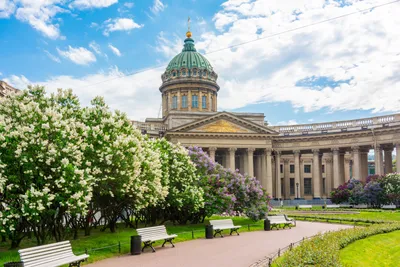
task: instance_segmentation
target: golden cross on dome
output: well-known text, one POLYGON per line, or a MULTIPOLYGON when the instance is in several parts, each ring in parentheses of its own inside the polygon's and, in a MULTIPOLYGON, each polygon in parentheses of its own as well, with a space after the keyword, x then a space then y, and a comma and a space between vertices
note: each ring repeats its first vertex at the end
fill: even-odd
POLYGON ((190 30, 190 23, 191 21, 189 16, 188 19, 188 23, 187 21, 188 25, 188 30, 186 34, 187 38, 191 38, 192 34, 190 30))

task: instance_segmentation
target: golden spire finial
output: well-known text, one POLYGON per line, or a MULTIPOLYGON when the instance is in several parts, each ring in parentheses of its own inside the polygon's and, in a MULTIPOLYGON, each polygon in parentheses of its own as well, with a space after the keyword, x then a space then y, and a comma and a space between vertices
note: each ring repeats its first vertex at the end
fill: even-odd
POLYGON ((191 38, 192 34, 190 30, 190 17, 188 17, 188 30, 186 34, 187 38, 191 38))

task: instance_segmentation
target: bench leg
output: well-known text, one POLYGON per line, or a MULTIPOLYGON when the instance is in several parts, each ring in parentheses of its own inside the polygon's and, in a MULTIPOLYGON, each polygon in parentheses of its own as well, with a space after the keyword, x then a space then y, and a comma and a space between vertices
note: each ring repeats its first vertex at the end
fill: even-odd
POLYGON ((69 264, 69 267, 80 267, 80 263, 84 261, 85 260, 81 260, 81 261, 74 262, 69 264))
POLYGON ((143 245, 142 252, 143 252, 146 247, 150 247, 154 253, 155 251, 155 250, 153 246, 151 245, 155 242, 152 242, 148 241, 150 242, 144 242, 144 247, 143 245))
POLYGON ((174 238, 170 239, 165 239, 163 245, 162 246, 163 248, 166 243, 167 242, 168 242, 173 246, 171 247, 175 247, 175 246, 172 241, 173 239, 174 238))
POLYGON ((239 235, 238 230, 240 228, 235 228, 230 230, 230 234, 231 236, 233 232, 234 232, 238 233, 236 234, 239 235))
POLYGON ((224 230, 215 230, 214 238, 217 234, 220 234, 221 238, 223 238, 222 231, 224 230))

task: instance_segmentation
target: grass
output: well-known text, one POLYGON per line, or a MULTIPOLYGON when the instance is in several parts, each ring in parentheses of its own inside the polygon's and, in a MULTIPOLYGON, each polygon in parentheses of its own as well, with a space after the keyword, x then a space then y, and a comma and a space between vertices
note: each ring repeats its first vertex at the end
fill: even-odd
POLYGON ((305 216, 312 216, 314 215, 319 217, 334 218, 341 218, 362 219, 366 220, 385 221, 400 221, 400 211, 361 211, 357 214, 324 214, 324 212, 320 212, 311 214, 307 214, 303 213, 303 214, 293 211, 288 211, 287 214, 292 214, 300 216, 304 215, 305 216))
MULTIPOLYGON (((81 232, 78 240, 71 240, 72 247, 75 254, 79 255, 85 253, 86 248, 90 256, 87 263, 89 263, 97 261, 122 254, 126 254, 130 252, 130 237, 137 234, 133 228, 125 228, 124 225, 119 225, 116 233, 112 233, 108 230, 102 233, 99 229, 93 229, 90 236, 84 236, 81 232), (97 250, 96 248, 108 247, 109 246, 113 246, 111 247, 97 250)), ((209 223, 207 219, 204 224, 176 225, 165 223, 168 233, 173 234, 178 234, 178 238, 175 238, 174 243, 186 241, 199 238, 204 238, 205 234, 205 225, 209 223)), ((242 225, 239 232, 244 232, 262 230, 263 228, 263 221, 255 222, 247 218, 233 217, 234 225, 242 225)), ((0 243, 0 266, 7 262, 19 261, 19 256, 17 250, 9 250, 10 244, 8 243, 0 243)), ((25 238, 22 242, 20 248, 24 248, 36 246, 36 242, 34 238, 30 239, 25 238)), ((226 219, 226 217, 214 216, 208 219, 226 219)), ((156 246, 161 245, 163 241, 156 242, 156 246)), ((54 240, 50 240, 49 243, 55 242, 54 240)), ((229 234, 228 230, 223 232, 229 234)))
POLYGON ((362 240, 357 241, 351 244, 340 251, 340 259, 341 263, 345 266, 361 266, 365 267, 372 266, 399 266, 400 258, 400 231, 396 231, 389 233, 376 235, 362 240))

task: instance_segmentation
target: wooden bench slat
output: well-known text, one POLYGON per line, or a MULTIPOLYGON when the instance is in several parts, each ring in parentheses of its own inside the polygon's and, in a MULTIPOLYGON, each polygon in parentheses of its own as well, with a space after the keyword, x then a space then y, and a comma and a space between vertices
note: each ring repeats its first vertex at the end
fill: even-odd
POLYGON ((69 244, 70 246, 70 241, 62 241, 60 242, 59 242, 51 244, 43 245, 35 247, 23 249, 18 250, 19 253, 22 253, 39 249, 43 249, 51 247, 62 246, 60 245, 69 244))
POLYGON ((60 249, 63 250, 63 249, 67 249, 72 250, 70 244, 67 244, 57 247, 50 248, 38 249, 34 251, 22 252, 20 252, 20 256, 22 257, 26 257, 32 255, 39 255, 43 253, 50 253, 55 252, 60 249))

